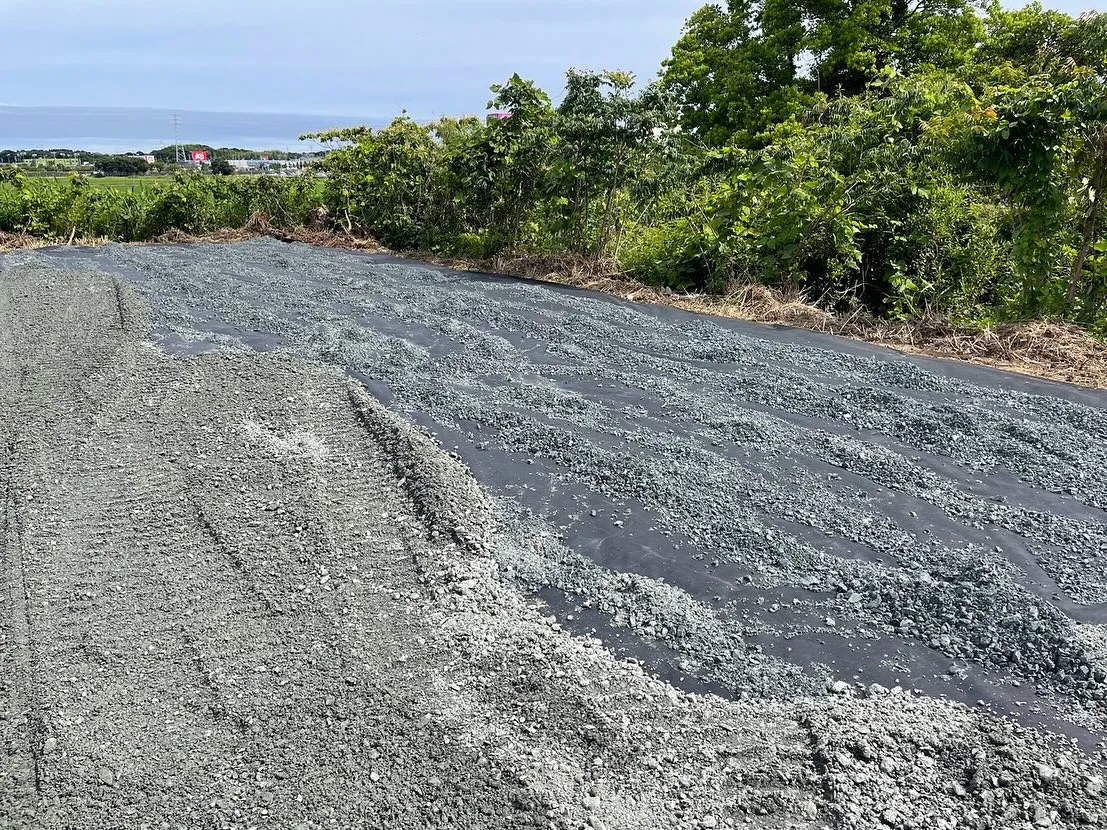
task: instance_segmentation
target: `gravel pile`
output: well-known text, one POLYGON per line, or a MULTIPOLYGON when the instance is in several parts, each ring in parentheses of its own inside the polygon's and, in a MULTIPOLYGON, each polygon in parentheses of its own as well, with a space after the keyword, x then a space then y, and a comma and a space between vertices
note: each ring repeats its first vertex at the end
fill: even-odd
POLYGON ((274 243, 219 247, 117 248, 67 261, 55 254, 21 254, 0 259, 0 473, 4 564, 0 613, 0 826, 197 827, 1015 828, 1100 826, 1107 821, 1099 761, 1073 745, 974 705, 977 699, 1038 702, 1040 714, 1094 742, 1103 719, 1103 627, 1047 571, 1101 562, 1095 402, 1013 392, 932 374, 912 364, 762 339, 712 323, 508 281, 489 281, 274 243), (835 408, 851 388, 974 433, 981 456, 961 462, 962 447, 918 449, 863 406, 835 408), (1089 482, 1087 495, 1017 471, 1059 456, 1063 446, 1089 482), (1053 523, 1057 537, 994 521, 993 506, 1053 523), (1030 422, 1011 458, 985 456, 1005 427, 1030 422), (200 355, 173 361, 143 343, 151 324, 166 349, 200 355), (961 674, 926 674, 953 660, 961 674), (105 266, 139 291, 103 276, 105 266))
POLYGON ((567 594, 561 619, 573 613, 578 631, 609 623, 645 639, 640 656, 673 650, 690 675, 725 686, 736 697, 808 692, 830 673, 910 685, 1067 727, 1093 746, 1106 724, 1102 662, 1087 654, 1080 626, 1107 622, 1100 604, 1107 600, 1107 424, 1103 396, 959 365, 942 374, 865 346, 748 326, 508 280, 480 279, 420 266, 270 241, 229 247, 110 248, 98 259, 137 285, 152 303, 166 348, 281 348, 344 368, 394 407, 429 427, 468 464, 519 525, 532 515, 550 526, 554 542, 520 571, 530 586, 547 585, 567 594), (600 582, 606 596, 679 594, 685 625, 665 625, 666 599, 637 616, 619 611, 643 599, 599 600, 600 582), (721 629, 731 633, 722 654, 757 655, 747 676, 745 661, 706 654, 721 629), (966 662, 977 667, 968 683, 959 683, 966 662))
POLYGON ((491 550, 504 542, 486 498, 464 466, 337 373, 284 356, 213 355, 173 362, 145 344, 149 314, 131 292, 94 273, 72 274, 5 264, 0 283, 0 597, 0 826, 24 828, 412 828, 667 828, 807 826, 818 784, 805 730, 787 710, 752 709, 680 692, 607 653, 597 641, 574 637, 502 579, 491 550))
POLYGON ((950 830, 957 828, 1096 827, 1104 821, 1102 771, 1081 767, 1085 760, 1078 752, 1042 752, 1031 736, 1007 731, 961 710, 947 709, 939 714, 932 700, 907 698, 877 688, 851 706, 817 710, 803 721, 816 737, 815 756, 829 799, 833 826, 845 827, 902 827, 950 830))

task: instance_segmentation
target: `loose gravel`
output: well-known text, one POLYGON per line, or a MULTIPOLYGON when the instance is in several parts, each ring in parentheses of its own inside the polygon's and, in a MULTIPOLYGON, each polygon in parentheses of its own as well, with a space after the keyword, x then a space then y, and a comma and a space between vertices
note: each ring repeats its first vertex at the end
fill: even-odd
POLYGON ((1091 827, 1107 820, 1095 744, 1104 725, 1103 591, 1105 451, 1103 401, 1023 380, 1006 390, 1003 375, 945 376, 907 359, 789 340, 790 336, 506 280, 484 278, 267 241, 245 245, 107 249, 95 254, 17 254, 0 259, 0 430, 3 519, 0 826, 41 827, 844 827, 1091 827), (1082 749, 1001 716, 1006 708, 1070 732, 1082 749))

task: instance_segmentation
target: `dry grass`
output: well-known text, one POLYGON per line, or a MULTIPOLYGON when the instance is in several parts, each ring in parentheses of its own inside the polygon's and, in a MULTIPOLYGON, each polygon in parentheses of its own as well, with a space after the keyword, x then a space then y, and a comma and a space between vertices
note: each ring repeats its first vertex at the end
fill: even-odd
MULTIPOLYGON (((686 294, 644 284, 625 276, 614 261, 598 261, 572 256, 500 257, 488 260, 463 260, 416 252, 406 256, 457 269, 502 274, 591 289, 634 302, 661 304, 701 313, 793 327, 870 342, 913 354, 965 361, 1044 378, 1107 390, 1107 345, 1076 325, 1046 321, 1001 324, 992 328, 969 328, 935 317, 907 323, 882 320, 861 312, 842 317, 826 312, 807 301, 798 291, 782 291, 755 284, 736 285, 724 295, 686 294)), ((372 238, 354 238, 317 227, 274 229, 264 214, 255 214, 243 229, 228 229, 199 237, 174 231, 156 239, 158 243, 239 242, 264 236, 323 247, 390 253, 372 238)), ((54 244, 32 236, 0 233, 0 252, 22 248, 39 248, 54 244)), ((98 245, 108 240, 76 239, 69 244, 98 245)))
POLYGON ((286 242, 298 242, 321 247, 350 249, 371 252, 387 252, 376 240, 369 238, 356 239, 318 227, 275 228, 264 213, 255 213, 242 229, 226 229, 200 236, 195 236, 178 231, 172 231, 152 240, 156 243, 189 244, 203 242, 227 243, 245 241, 261 237, 271 237, 286 242))
POLYGON ((909 322, 886 321, 862 312, 840 317, 814 306, 797 291, 782 291, 755 284, 736 285, 724 295, 687 294, 650 286, 625 277, 614 262, 594 262, 575 257, 516 257, 473 262, 420 255, 424 259, 455 268, 505 274, 593 289, 634 302, 663 304, 700 313, 794 327, 865 341, 914 354, 965 361, 1039 377, 1097 388, 1107 388, 1107 345, 1076 325, 1042 320, 1002 324, 991 328, 969 328, 935 317, 909 322))
MULTIPOLYGON (((35 249, 56 246, 59 242, 21 233, 15 234, 0 232, 0 253, 16 250, 35 249)), ((86 238, 73 236, 66 244, 90 247, 104 244, 109 240, 101 238, 86 238)))

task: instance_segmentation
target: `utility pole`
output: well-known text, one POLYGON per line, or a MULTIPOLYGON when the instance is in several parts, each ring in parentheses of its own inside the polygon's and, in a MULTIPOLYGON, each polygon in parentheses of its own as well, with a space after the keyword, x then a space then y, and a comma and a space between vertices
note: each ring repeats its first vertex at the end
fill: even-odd
POLYGON ((185 160, 184 152, 179 141, 179 115, 174 113, 172 118, 174 129, 175 161, 178 166, 183 165, 185 160))

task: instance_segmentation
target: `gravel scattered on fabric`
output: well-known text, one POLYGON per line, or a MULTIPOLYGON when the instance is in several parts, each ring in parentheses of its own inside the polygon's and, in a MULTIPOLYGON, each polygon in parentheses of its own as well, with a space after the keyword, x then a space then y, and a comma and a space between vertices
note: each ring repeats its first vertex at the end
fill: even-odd
POLYGON ((267 242, 223 247, 111 248, 91 259, 20 253, 0 259, 0 377, 4 577, 0 813, 13 826, 412 827, 1093 827, 1104 820, 1101 768, 1089 753, 983 708, 921 694, 925 667, 953 659, 957 671, 932 681, 955 697, 1038 698, 1042 715, 1094 733, 1103 726, 1103 639, 1091 599, 1063 586, 1102 578, 1103 419, 1096 402, 1020 392, 935 374, 912 363, 758 337, 686 315, 658 315, 584 295, 267 242), (163 347, 191 357, 171 359, 144 342, 152 326, 163 347), (426 423, 446 448, 410 422, 426 423))

